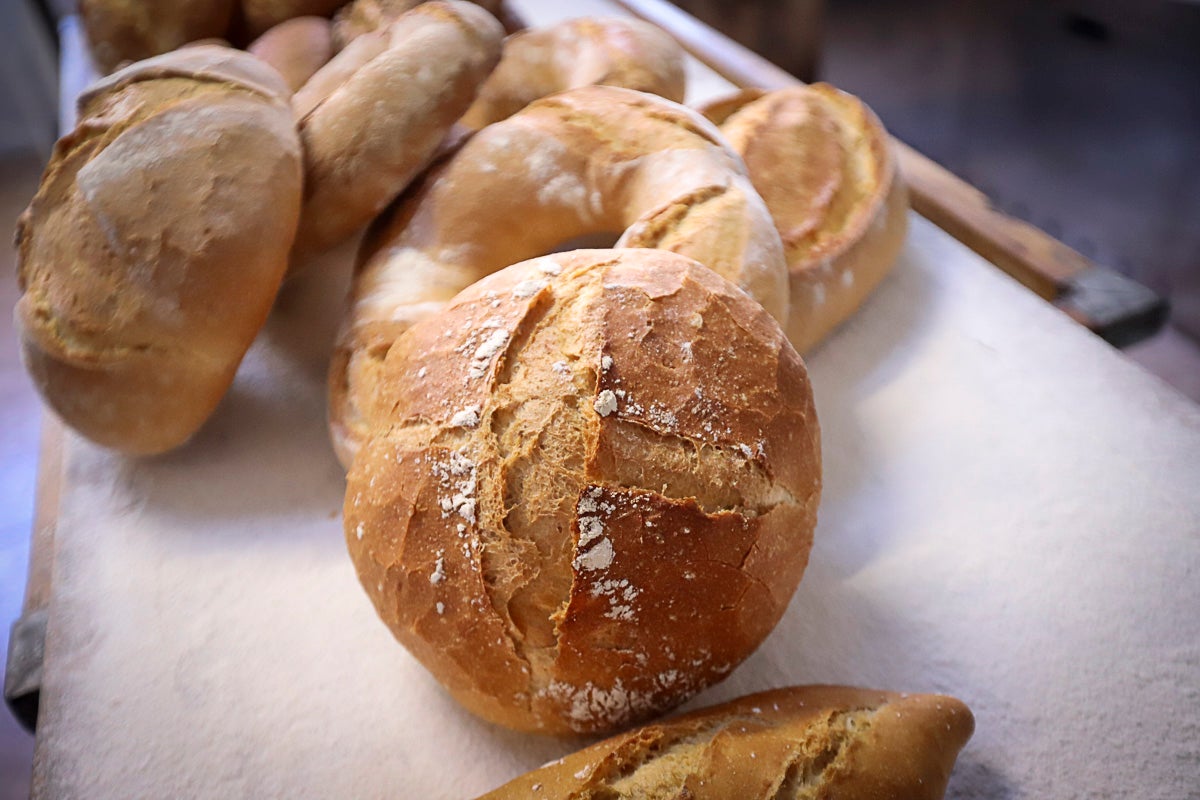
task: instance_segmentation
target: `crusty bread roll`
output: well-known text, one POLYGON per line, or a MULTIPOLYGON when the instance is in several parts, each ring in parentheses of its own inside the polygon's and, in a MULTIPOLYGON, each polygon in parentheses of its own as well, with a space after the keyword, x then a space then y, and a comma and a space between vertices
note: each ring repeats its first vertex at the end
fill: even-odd
POLYGON ((399 17, 422 3, 425 0, 354 0, 341 8, 334 16, 332 29, 334 48, 340 52, 358 37, 387 27, 399 17))
POLYGON ((644 93, 602 86, 575 89, 536 102, 517 114, 476 134, 451 159, 432 171, 381 222, 365 248, 366 259, 352 291, 352 307, 331 368, 331 432, 340 457, 348 466, 364 429, 360 398, 375 396, 376 371, 392 342, 413 322, 433 312, 470 283, 509 264, 547 252, 569 238, 623 231, 618 247, 653 247, 687 254, 742 287, 780 321, 787 318, 787 272, 778 235, 766 207, 745 176, 742 163, 708 122, 684 107, 644 93))
POLYGON ((80 0, 79 7, 91 52, 98 68, 104 73, 109 73, 125 62, 137 61, 167 52, 197 39, 225 37, 237 0, 175 0, 171 2, 148 2, 144 0, 80 0))
POLYGON ((630 18, 576 18, 543 28, 529 30, 513 35, 506 40, 501 62, 481 89, 479 96, 461 121, 465 125, 476 130, 510 116, 539 98, 568 89, 592 85, 616 86, 655 94, 682 103, 685 91, 684 53, 678 44, 653 24, 630 18))
POLYGON ((971 710, 955 698, 936 695, 908 695, 837 686, 808 686, 766 691, 612 737, 522 776, 478 800, 719 800, 817 800, 938 800, 943 797, 957 755, 975 730, 971 710))
POLYGON ((752 180, 771 210, 782 237, 790 269, 791 314, 787 328, 792 344, 804 353, 853 313, 889 272, 904 241, 907 227, 908 196, 885 130, 870 109, 859 100, 824 83, 773 91, 749 90, 707 106, 703 112, 714 121, 745 160, 752 180))
POLYGON ((158 453, 184 442, 209 415, 231 382, 241 358, 264 321, 282 279, 303 193, 300 144, 286 99, 287 89, 276 72, 248 54, 222 47, 194 47, 142 61, 103 80, 80 96, 78 128, 59 141, 38 191, 17 229, 19 283, 23 292, 16 310, 25 364, 46 401, 69 425, 100 444, 137 454, 158 453))
POLYGON ((385 32, 362 38, 319 71, 294 99, 306 160, 305 202, 295 248, 297 261, 337 245, 364 227, 430 162, 447 131, 472 102, 479 87, 498 60, 504 31, 494 17, 473 3, 454 1, 425 3, 396 20, 385 32))
POLYGON ((724 677, 759 645, 783 613, 807 565, 821 482, 819 431, 806 369, 774 319, 737 287, 690 259, 660 250, 578 250, 518 264, 471 285, 436 316, 412 326, 387 354, 368 440, 349 474, 344 514, 347 543, 363 586, 391 631, 465 707, 491 721, 521 730, 551 733, 606 731, 660 713, 724 677))
POLYGON ((314 16, 329 17, 347 0, 240 0, 241 16, 248 34, 252 37, 257 37, 284 21, 301 16, 314 16))
MULTIPOLYGON (((355 0, 341 8, 334 17, 333 29, 334 48, 339 51, 347 46, 357 37, 386 27, 403 14, 421 4, 425 0, 355 0)), ((472 0, 478 5, 486 9, 492 14, 499 17, 501 13, 501 0, 472 0)))
POLYGON ((293 18, 271 28, 247 47, 249 52, 272 66, 280 73, 291 90, 296 91, 302 86, 323 66, 329 61, 333 54, 330 21, 321 17, 308 16, 293 18))

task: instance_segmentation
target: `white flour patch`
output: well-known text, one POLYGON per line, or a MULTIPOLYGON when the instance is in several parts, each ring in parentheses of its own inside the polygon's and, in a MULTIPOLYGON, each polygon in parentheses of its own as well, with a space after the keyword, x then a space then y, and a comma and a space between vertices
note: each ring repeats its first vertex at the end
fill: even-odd
POLYGON ((532 297, 547 287, 550 283, 546 280, 540 280, 528 279, 517 284, 512 290, 512 294, 515 298, 522 299, 526 299, 532 297))
POLYGON ((474 405, 461 410, 452 416, 449 423, 452 427, 469 428, 473 428, 479 425, 481 409, 478 405, 474 405))
POLYGON ((488 337, 474 352, 469 369, 469 377, 474 378, 482 377, 487 371, 493 360, 507 343, 509 334, 505 329, 494 329, 488 337))
POLYGON ((536 265, 539 270, 547 275, 556 276, 561 275, 563 268, 559 262, 550 257, 544 257, 537 260, 536 265))
POLYGON ((617 399, 612 390, 606 390, 601 391, 594 402, 594 408, 600 416, 605 417, 617 411, 618 407, 617 399))

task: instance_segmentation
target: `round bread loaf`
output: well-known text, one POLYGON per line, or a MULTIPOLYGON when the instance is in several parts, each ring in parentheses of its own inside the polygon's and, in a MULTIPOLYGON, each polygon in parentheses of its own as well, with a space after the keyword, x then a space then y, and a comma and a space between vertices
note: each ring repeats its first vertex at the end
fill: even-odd
POLYGON ((635 91, 604 86, 572 90, 537 101, 519 113, 476 134, 450 159, 430 172, 381 222, 365 248, 365 263, 355 280, 349 313, 331 365, 331 429, 336 450, 348 467, 365 427, 364 408, 376 395, 376 372, 390 346, 409 324, 431 313, 472 282, 507 265, 548 252, 568 239, 623 231, 617 247, 654 247, 690 256, 742 287, 780 321, 787 318, 787 272, 779 237, 765 205, 746 178, 743 165, 714 128, 698 114, 667 100, 635 91))
MULTIPOLYGON (((359 36, 386 27, 403 14, 421 4, 425 0, 357 0, 340 8, 335 16, 333 24, 334 47, 339 51, 359 36)), ((486 9, 495 16, 501 16, 501 0, 472 0, 478 5, 486 9)))
POLYGON ((313 16, 330 17, 346 0, 240 0, 242 17, 247 33, 252 37, 257 37, 284 21, 301 16, 313 16))
POLYGON ((249 52, 274 67, 281 75, 290 89, 295 92, 308 81, 332 56, 331 24, 323 17, 308 16, 294 18, 281 23, 266 32, 247 47, 249 52))
POLYGON ((504 31, 494 17, 473 3, 454 1, 425 3, 400 17, 388 29, 358 40, 319 71, 294 99, 306 160, 305 201, 295 251, 297 260, 328 249, 365 227, 431 160, 448 130, 470 105, 478 89, 499 58, 504 31))
POLYGON ((821 483, 819 432, 807 371, 775 320, 741 290, 692 260, 661 250, 578 250, 523 262, 475 283, 434 317, 414 325, 389 351, 379 386, 381 408, 348 478, 344 517, 346 540, 360 580, 388 628, 464 706, 484 718, 512 728, 550 733, 606 731, 664 711, 725 676, 758 646, 783 614, 807 564, 821 483))
POLYGON ((655 94, 676 102, 683 102, 686 82, 683 51, 675 41, 654 25, 631 18, 576 18, 547 27, 517 33, 506 40, 500 64, 484 84, 476 100, 461 122, 468 127, 478 129, 508 117, 540 98, 568 89, 594 85, 616 86, 655 94))
POLYGON ((298 218, 302 187, 300 144, 286 99, 288 90, 276 72, 247 53, 213 46, 188 48, 137 63, 96 84, 80 97, 78 128, 59 141, 36 195, 17 226, 18 276, 22 293, 16 314, 25 363, 44 399, 69 425, 100 444, 137 454, 162 452, 185 441, 211 413, 233 379, 238 364, 265 319, 281 282, 298 218))
POLYGON ((593 797, 608 800, 733 800, 737 798, 770 798, 774 800, 813 800, 818 797, 845 800, 942 800, 958 754, 974 731, 974 715, 960 700, 943 695, 902 694, 839 686, 803 686, 761 692, 612 737, 525 774, 478 800, 576 800, 593 797))
POLYGON ((144 0, 80 0, 79 8, 90 49, 96 64, 103 73, 110 73, 125 62, 137 61, 167 52, 194 40, 224 37, 229 27, 236 0, 175 0, 171 2, 148 2, 144 0))
POLYGON ((703 108, 745 160, 752 181, 770 208, 781 235, 789 265, 791 310, 787 330, 794 347, 804 353, 852 314, 890 271, 903 244, 907 229, 908 195, 883 126, 869 108, 858 99, 823 83, 768 92, 751 89, 703 108))

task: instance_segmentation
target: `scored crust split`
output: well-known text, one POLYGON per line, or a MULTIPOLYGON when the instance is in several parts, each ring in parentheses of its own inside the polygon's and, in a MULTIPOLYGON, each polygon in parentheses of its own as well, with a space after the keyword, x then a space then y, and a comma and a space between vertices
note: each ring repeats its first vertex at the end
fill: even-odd
POLYGON ((349 475, 344 513, 346 540, 363 586, 391 631, 467 708, 489 720, 514 728, 551 733, 606 731, 662 712, 724 677, 758 646, 783 614, 807 564, 820 489, 819 432, 806 370, 773 318, 735 286, 693 261, 664 251, 631 249, 569 252, 518 264, 472 285, 437 316, 409 329, 387 356, 380 388, 381 414, 349 475))
POLYGON ((839 686, 805 686, 762 692, 615 736, 526 774, 478 800, 718 800, 885 800, 938 800, 943 797, 957 755, 975 730, 971 710, 955 698, 936 695, 910 695, 839 686))
POLYGON ((770 209, 782 238, 789 267, 791 309, 787 331, 794 346, 804 354, 855 311, 890 271, 903 244, 907 229, 908 194, 884 128, 869 108, 857 98, 824 83, 773 91, 745 90, 729 98, 715 101, 700 109, 721 131, 745 161, 752 181, 770 209))

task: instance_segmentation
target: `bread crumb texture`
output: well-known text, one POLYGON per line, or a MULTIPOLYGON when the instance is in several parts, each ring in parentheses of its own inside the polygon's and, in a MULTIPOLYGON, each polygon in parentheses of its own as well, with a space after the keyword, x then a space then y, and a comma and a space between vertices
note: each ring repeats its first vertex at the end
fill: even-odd
POLYGON ((557 733, 606 731, 660 713, 724 677, 760 643, 783 613, 807 564, 820 489, 819 432, 806 370, 775 321, 742 291, 692 260, 654 249, 561 253, 512 266, 471 286, 436 317, 411 327, 387 354, 378 400, 382 409, 349 476, 345 508, 346 540, 363 585, 389 628, 464 705, 487 719, 519 729, 557 733))
POLYGON ((484 796, 481 800, 537 797, 552 800, 674 800, 681 797, 691 800, 815 800, 819 798, 935 800, 942 797, 957 755, 975 729, 970 709, 954 698, 935 695, 905 695, 845 687, 809 686, 764 692, 610 738, 529 773, 484 796))

